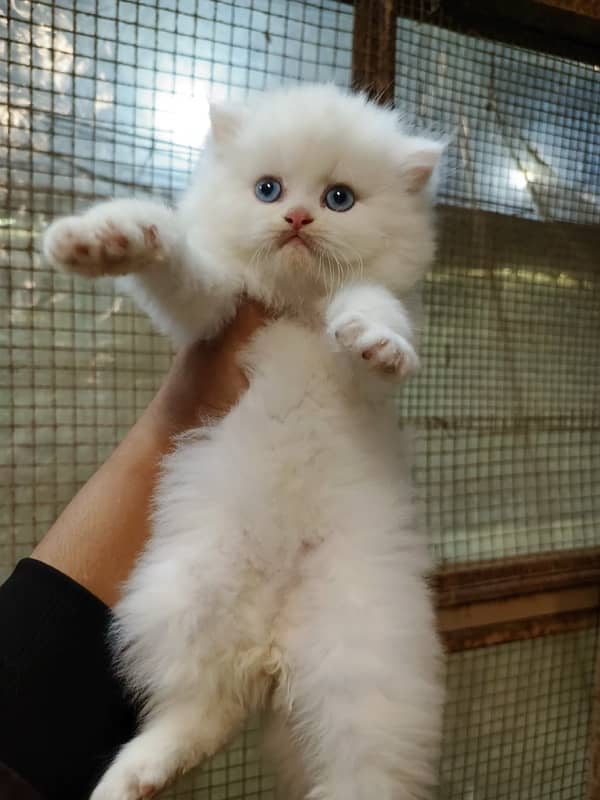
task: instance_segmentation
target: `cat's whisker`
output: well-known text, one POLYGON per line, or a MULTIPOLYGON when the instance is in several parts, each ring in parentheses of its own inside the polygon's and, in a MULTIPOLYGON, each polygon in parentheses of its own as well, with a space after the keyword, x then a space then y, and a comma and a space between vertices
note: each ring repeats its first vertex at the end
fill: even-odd
POLYGON ((332 286, 333 290, 336 291, 342 286, 343 282, 343 269, 339 259, 334 251, 330 251, 330 255, 332 263, 335 268, 335 274, 332 274, 333 281, 332 286))
POLYGON ((364 266, 364 261, 359 251, 347 243, 337 242, 332 243, 335 250, 339 255, 343 262, 344 266, 352 276, 354 273, 358 279, 362 279, 365 271, 364 266))
POLYGON ((344 280, 344 267, 342 262, 337 254, 334 254, 336 265, 336 275, 338 279, 338 289, 342 287, 344 280))
POLYGON ((252 268, 258 259, 258 257, 264 245, 259 245, 259 246, 253 253, 249 261, 249 267, 252 268))
POLYGON ((325 266, 324 268, 323 259, 324 252, 321 247, 317 250, 318 260, 318 277, 321 282, 326 283, 325 266))
POLYGON ((346 245, 349 250, 354 254, 355 258, 352 262, 349 260, 347 261, 348 267, 353 273, 357 267, 357 277, 362 280, 364 273, 364 261, 360 253, 356 248, 346 245))
POLYGON ((336 283, 335 278, 336 276, 333 270, 335 266, 335 260, 333 254, 327 250, 328 263, 328 267, 329 291, 329 296, 333 297, 336 290, 336 283))
POLYGON ((326 292, 330 295, 331 275, 331 256, 329 252, 326 248, 321 248, 322 257, 323 273, 323 282, 326 292))
POLYGON ((356 255, 356 259, 360 262, 359 267, 362 275, 363 268, 362 259, 359 253, 354 248, 350 248, 345 244, 325 236, 322 237, 323 247, 331 256, 336 263, 336 270, 341 270, 343 279, 344 268, 347 268, 354 272, 354 266, 351 261, 346 255, 344 251, 350 249, 356 255))
POLYGON ((329 288, 329 295, 332 299, 334 295, 338 288, 337 275, 337 266, 335 257, 334 253, 328 251, 328 258, 330 267, 329 272, 330 283, 329 288))
POLYGON ((324 248, 320 246, 317 252, 319 257, 318 270, 318 278, 320 282, 324 288, 328 297, 328 271, 327 262, 328 256, 327 252, 324 248))
POLYGON ((255 251, 250 259, 249 263, 249 267, 252 268, 255 266, 262 257, 269 255, 272 248, 272 244, 268 241, 263 241, 255 251))

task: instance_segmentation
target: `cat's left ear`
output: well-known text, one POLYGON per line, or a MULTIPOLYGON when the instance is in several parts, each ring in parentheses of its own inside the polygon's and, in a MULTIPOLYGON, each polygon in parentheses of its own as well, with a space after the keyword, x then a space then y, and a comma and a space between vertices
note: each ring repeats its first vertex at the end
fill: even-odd
POLYGON ((241 127, 243 116, 243 107, 234 105, 217 103, 211 103, 209 111, 213 141, 218 145, 223 145, 232 140, 241 127))
POLYGON ((418 194, 430 185, 432 178, 447 144, 441 141, 436 141, 423 138, 413 138, 409 151, 403 153, 400 161, 401 175, 406 191, 412 194, 418 194))

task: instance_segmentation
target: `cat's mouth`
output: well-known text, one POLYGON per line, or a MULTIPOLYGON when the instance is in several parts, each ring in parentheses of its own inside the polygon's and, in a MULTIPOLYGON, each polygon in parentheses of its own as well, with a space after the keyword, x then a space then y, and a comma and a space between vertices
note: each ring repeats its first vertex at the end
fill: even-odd
POLYGON ((308 240, 306 236, 299 232, 290 231, 286 231, 278 237, 278 242, 280 249, 286 246, 303 248, 311 251, 312 247, 310 240, 308 240))

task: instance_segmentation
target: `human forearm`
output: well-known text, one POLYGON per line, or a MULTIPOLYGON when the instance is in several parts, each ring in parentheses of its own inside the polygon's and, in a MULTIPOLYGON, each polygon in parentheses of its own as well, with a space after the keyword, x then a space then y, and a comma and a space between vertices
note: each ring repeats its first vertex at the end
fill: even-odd
POLYGON ((240 309, 234 322, 214 341, 196 343, 178 355, 169 374, 155 398, 111 456, 78 493, 33 552, 33 557, 64 572, 111 606, 118 600, 121 585, 129 573, 149 533, 150 504, 162 456, 169 450, 176 435, 206 419, 222 416, 235 403, 247 384, 246 377, 238 366, 237 355, 252 334, 264 321, 265 315, 256 305, 245 303, 240 309))
POLYGON ((36 558, 60 570, 88 589, 107 604, 112 606, 118 598, 120 585, 127 576, 149 533, 149 505, 161 458, 169 446, 169 438, 160 426, 156 425, 147 410, 110 457, 84 486, 70 503, 31 555, 36 558))

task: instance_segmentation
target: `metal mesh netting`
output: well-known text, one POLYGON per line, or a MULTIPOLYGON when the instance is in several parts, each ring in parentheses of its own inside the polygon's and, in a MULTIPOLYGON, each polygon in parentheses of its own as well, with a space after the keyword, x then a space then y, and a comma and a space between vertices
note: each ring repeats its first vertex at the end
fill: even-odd
MULTIPOLYGON (((421 347, 424 367, 401 399, 401 415, 420 430, 416 450, 416 480, 435 553, 442 562, 461 562, 599 545, 600 421, 597 404, 600 381, 600 228, 600 164, 598 157, 600 74, 597 68, 485 40, 403 17, 397 23, 395 100, 422 126, 454 133, 448 155, 448 172, 441 188, 439 258, 423 285, 427 322, 421 347)), ((598 628, 454 654, 448 660, 448 692, 438 799, 585 798, 595 655, 598 647, 598 628)))
MULTIPOLYGON (((402 396, 402 415, 418 427, 416 477, 436 555, 443 561, 460 561, 598 544, 600 439, 596 404, 600 380, 597 342, 600 324, 598 204, 600 165, 592 134, 600 121, 600 73, 593 68, 402 19, 398 23, 396 97, 418 120, 455 134, 442 193, 440 259, 424 284, 429 319, 422 348, 424 370, 402 396)), ((32 2, 13 0, 0 8, 0 110, 2 216, 0 228, 3 390, 0 429, 2 440, 0 570, 4 573, 37 542, 71 496, 105 458, 148 401, 171 360, 168 345, 109 283, 72 279, 45 269, 37 256, 37 234, 50 219, 106 197, 150 193, 172 198, 185 184, 207 124, 207 98, 240 95, 286 81, 329 80, 350 85, 353 10, 350 4, 327 0, 299 2, 280 0, 137 0, 32 2)), ((582 798, 595 630, 452 655, 448 665, 449 699, 439 797, 444 798, 582 798)), ((253 729, 207 767, 179 781, 170 796, 211 800, 269 797, 270 781, 261 774, 253 729)))
POLYGON ((448 173, 441 189, 439 260, 425 282, 424 299, 429 318, 422 348, 424 369, 409 387, 402 411, 425 432, 417 457, 417 478, 435 551, 442 560, 462 561, 600 544, 600 419, 596 402, 600 388, 600 354, 597 343, 600 332, 600 164, 595 136, 600 125, 600 74, 596 68, 476 38, 427 24, 399 18, 397 30, 396 100, 422 125, 454 134, 449 150, 448 173))
POLYGON ((588 735, 594 675, 594 658, 598 639, 596 631, 591 630, 510 643, 454 655, 449 659, 447 675, 447 701, 443 756, 439 778, 438 800, 463 800, 467 798, 487 800, 581 800, 585 797, 588 735))

